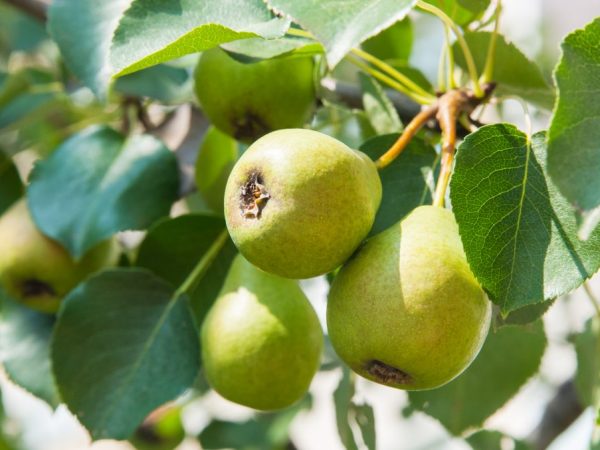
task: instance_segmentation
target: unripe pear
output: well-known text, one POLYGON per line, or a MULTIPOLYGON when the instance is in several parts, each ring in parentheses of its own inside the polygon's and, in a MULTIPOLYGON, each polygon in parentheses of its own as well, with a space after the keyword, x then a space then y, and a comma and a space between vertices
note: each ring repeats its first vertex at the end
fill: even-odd
POLYGON ((445 209, 432 206, 422 206, 417 208, 397 224, 368 240, 364 246, 338 273, 330 290, 327 314, 328 331, 334 348, 340 357, 358 374, 375 382, 406 390, 419 390, 436 388, 450 381, 466 369, 478 353, 488 332, 491 314, 491 305, 468 265, 453 214, 445 209))
POLYGON ((208 383, 222 396, 234 402, 259 410, 274 410, 289 406, 304 396, 318 368, 323 345, 323 336, 319 321, 311 305, 295 281, 282 278, 263 272, 238 255, 234 261, 219 297, 208 313, 202 325, 201 334, 203 367, 208 383))
POLYGON ((272 132, 252 144, 234 166, 227 183, 225 193, 225 214, 228 230, 236 246, 248 260, 265 271, 289 278, 309 278, 332 271, 348 259, 371 229, 381 198, 381 183, 375 165, 365 154, 351 149, 341 142, 320 132, 303 129, 289 129, 272 132))
POLYGON ((315 105, 315 88, 313 79, 314 63, 311 56, 270 59, 246 64, 236 61, 224 51, 217 47, 202 53, 195 72, 195 91, 204 113, 217 128, 241 141, 250 143, 271 131, 284 128, 301 127, 308 121, 315 105))
POLYGON ((119 254, 118 247, 113 240, 106 241, 93 248, 76 262, 64 247, 57 242, 44 235, 38 230, 31 217, 25 200, 21 199, 0 217, 0 283, 9 295, 29 307, 45 313, 53 313, 57 311, 61 299, 82 280, 94 272, 117 263, 119 254))

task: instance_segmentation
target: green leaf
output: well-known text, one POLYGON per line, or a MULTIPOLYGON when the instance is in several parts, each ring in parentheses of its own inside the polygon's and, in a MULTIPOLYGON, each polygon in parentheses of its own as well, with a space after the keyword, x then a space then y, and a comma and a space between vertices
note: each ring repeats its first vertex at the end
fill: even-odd
POLYGON ((374 137, 376 133, 364 111, 354 109, 350 109, 324 101, 324 106, 317 111, 311 125, 312 129, 329 135, 341 141, 352 148, 358 148, 365 141, 369 138, 374 137))
POLYGON ((223 43, 246 38, 258 37, 273 38, 283 36, 289 25, 289 21, 277 18, 273 19, 263 0, 240 0, 210 1, 182 0, 175 2, 166 2, 162 0, 133 0, 131 6, 124 14, 114 35, 110 58, 116 77, 192 53, 203 51, 223 43))
POLYGON ((198 437, 204 450, 230 448, 240 450, 273 449, 289 448, 289 429, 293 420, 299 412, 310 407, 312 402, 310 396, 306 396, 302 401, 291 407, 277 413, 258 414, 254 417, 244 422, 228 422, 220 420, 214 420, 204 428, 198 437))
POLYGON ((48 29, 53 39, 58 45, 67 66, 84 84, 90 88, 100 97, 105 97, 113 70, 109 61, 109 54, 112 38, 123 12, 131 5, 132 0, 113 0, 109 1, 83 0, 53 0, 48 10, 48 29))
POLYGON ((116 82, 115 89, 127 95, 139 97, 148 97, 167 104, 175 104, 187 102, 193 100, 193 78, 189 70, 164 64, 162 64, 119 78, 116 82))
POLYGON ((238 157, 238 147, 237 142, 233 138, 211 125, 206 132, 200 147, 195 166, 195 177, 196 185, 200 194, 212 210, 222 215, 224 207, 224 192, 228 177, 238 157))
MULTIPOLYGON (((180 285, 225 229, 225 224, 223 218, 201 214, 188 214, 171 219, 163 220, 150 229, 140 247, 136 265, 140 267, 145 267, 174 285, 180 285)), ((201 323, 204 316, 219 293, 233 258, 237 253, 237 249, 231 241, 227 241, 203 277, 190 294, 191 306, 196 318, 197 323, 201 323)))
POLYGON ((19 174, 11 158, 7 157, 0 149, 0 215, 10 207, 10 205, 20 198, 23 194, 24 190, 19 174))
POLYGON ((378 34, 361 43, 361 47, 370 54, 382 60, 392 60, 396 62, 408 63, 412 48, 414 38, 413 33, 413 24, 409 17, 406 17, 402 20, 397 22, 390 27, 382 31, 378 34))
POLYGON ((512 125, 498 124, 484 127, 466 137, 458 150, 454 172, 451 182, 451 200, 468 261, 474 273, 495 303, 499 305, 504 313, 554 298, 571 291, 597 271, 600 266, 600 232, 596 232, 585 242, 579 240, 577 222, 573 209, 547 176, 545 165, 546 158, 545 137, 543 133, 535 134, 529 146, 527 136, 512 125))
POLYGON ((241 62, 248 63, 256 62, 261 60, 280 57, 285 58, 292 56, 307 56, 323 53, 324 50, 321 44, 310 39, 294 37, 284 37, 275 39, 252 38, 239 40, 223 44, 221 47, 225 50, 235 59, 241 62))
POLYGON ((427 0, 427 2, 441 9, 458 25, 465 26, 474 21, 479 19, 487 9, 490 3, 490 0, 427 0))
POLYGON ((550 308, 554 303, 556 299, 551 299, 543 302, 523 307, 513 311, 504 317, 500 314, 496 315, 494 323, 495 328, 507 325, 525 325, 533 322, 541 318, 550 308))
MULTIPOLYGON (((418 206, 431 203, 436 176, 434 172, 437 168, 439 159, 433 147, 427 144, 422 139, 413 139, 401 154, 390 165, 379 171, 383 189, 382 201, 376 216, 370 235, 376 234, 393 225, 418 206)), ((398 138, 398 134, 391 134, 374 137, 366 142, 359 148, 374 160, 386 152, 398 138)))
POLYGON ((429 391, 414 391, 409 393, 410 405, 438 419, 453 435, 459 435, 472 427, 481 427, 484 421, 514 396, 530 377, 536 373, 546 346, 546 339, 541 320, 528 327, 506 326, 495 332, 491 330, 480 353, 470 367, 460 376, 443 387, 429 391))
POLYGON ((585 325, 585 329, 581 333, 577 334, 574 340, 577 359, 577 370, 575 378, 575 385, 579 398, 583 405, 587 406, 591 406, 597 409, 600 405, 600 329, 598 319, 595 317, 588 320, 585 325))
MULTIPOLYGON (((498 34, 496 46, 494 70, 492 80, 498 84, 494 94, 501 95, 516 95, 540 107, 548 109, 552 108, 554 100, 553 90, 543 76, 541 71, 537 64, 529 59, 512 43, 506 40, 504 36, 498 34)), ((478 72, 482 73, 485 66, 491 32, 467 32, 464 37, 472 53, 478 72)), ((457 62, 464 70, 468 69, 460 46, 455 43, 453 47, 457 62)))
POLYGON ((364 109, 370 122, 377 134, 384 134, 401 132, 403 128, 401 120, 390 99, 388 98, 380 84, 373 78, 361 72, 359 74, 363 94, 362 99, 364 109))
POLYGON ((0 353, 3 366, 9 378, 15 383, 37 397, 44 400, 52 407, 57 407, 60 401, 50 366, 50 340, 55 320, 52 316, 36 312, 20 305, 9 299, 4 293, 0 292, 2 299, 2 313, 0 317, 0 353))
POLYGON ((362 438, 365 445, 368 450, 377 450, 376 441, 375 420, 373 408, 368 404, 364 403, 359 405, 355 405, 354 407, 356 418, 355 418, 361 432, 362 438))
POLYGON ((358 445, 355 439, 350 422, 351 420, 350 414, 351 410, 352 398, 355 392, 354 383, 352 376, 348 368, 343 366, 342 377, 333 395, 335 405, 336 421, 339 437, 346 450, 358 450, 358 445))
POLYGON ((405 17, 415 4, 417 0, 345 0, 342 6, 338 0, 312 0, 299 2, 295 0, 266 0, 267 4, 277 12, 285 13, 305 29, 313 34, 326 48, 326 55, 329 66, 333 67, 354 47, 405 17))
POLYGON ((118 231, 130 229, 144 229, 159 218, 167 215, 178 194, 179 178, 176 158, 160 141, 148 135, 134 136, 128 139, 108 127, 92 127, 72 137, 61 145, 49 158, 37 164, 32 172, 28 189, 28 199, 33 218, 44 233, 62 243, 74 256, 79 257, 96 244, 118 231))
POLYGON ((531 450, 531 447, 526 442, 512 438, 498 431, 486 430, 482 430, 473 434, 466 439, 467 443, 475 450, 502 450, 506 448, 511 448, 514 450, 531 450), (511 443, 512 447, 506 447, 511 443))
POLYGON ((157 407, 181 394, 193 384, 198 372, 200 361, 198 333, 185 295, 178 296, 172 287, 148 271, 141 269, 113 269, 102 272, 82 283, 63 300, 52 342, 52 365, 61 396, 69 408, 90 432, 93 439, 111 438, 124 439, 130 436, 146 416, 157 407))
POLYGON ((554 73, 558 90, 558 99, 548 134, 548 166, 550 174, 558 187, 571 202, 584 209, 592 209, 600 204, 600 118, 600 78, 597 74, 600 70, 600 52, 595 44, 600 40, 600 17, 582 29, 568 35, 562 43, 562 57, 554 73))

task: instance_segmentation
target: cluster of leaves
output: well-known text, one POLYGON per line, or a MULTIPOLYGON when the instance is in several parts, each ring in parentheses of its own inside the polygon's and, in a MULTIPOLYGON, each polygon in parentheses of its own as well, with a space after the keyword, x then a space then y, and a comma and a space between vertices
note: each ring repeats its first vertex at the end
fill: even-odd
MULTIPOLYGON (((315 55, 329 74, 353 48, 362 45, 433 93, 433 88, 421 73, 407 64, 414 32, 407 16, 417 2, 405 0, 347 2, 341 10, 337 1, 260 0, 163 2, 155 0, 54 0, 48 12, 48 35, 38 23, 0 4, 0 20, 21 26, 3 27, 0 90, 0 213, 26 192, 33 217, 39 228, 78 257, 102 240, 124 230, 148 230, 139 248, 118 267, 98 273, 68 294, 56 319, 21 308, 4 295, 0 331, 0 354, 8 377, 53 406, 64 401, 95 438, 128 439, 151 411, 196 385, 201 366, 197 327, 218 293, 236 249, 226 236, 222 212, 222 186, 242 146, 213 127, 205 134, 196 162, 196 186, 199 193, 186 197, 191 213, 169 219, 170 207, 184 195, 177 148, 169 148, 151 132, 125 134, 115 129, 132 115, 127 100, 159 106, 166 116, 177 106, 191 102, 191 72, 198 52, 220 45, 242 62, 293 55, 315 55), (24 188, 11 156, 28 148, 45 158, 36 164, 24 188), (312 34, 316 40, 285 35, 293 22, 312 34), (191 289, 181 289, 191 273, 202 275, 191 289), (16 52, 31 58, 13 70, 16 52)), ((600 189, 599 80, 590 69, 600 70, 600 52, 590 43, 600 41, 600 19, 567 37, 556 73, 557 95, 536 65, 501 35, 496 42, 494 79, 498 95, 516 95, 540 109, 549 109, 556 103, 548 132, 530 136, 510 124, 487 125, 468 135, 459 147, 449 195, 472 270, 502 313, 475 363, 460 377, 439 390, 411 394, 407 414, 418 409, 438 419, 453 435, 468 435, 511 398, 538 369, 547 342, 540 318, 554 299, 575 289, 600 268, 600 189)), ((324 100, 311 125, 377 158, 394 142, 404 125, 383 88, 372 77, 360 74, 363 110, 353 110, 332 101, 332 93, 321 91, 324 100)), ((418 205, 430 203, 439 165, 435 132, 420 134, 394 162, 380 172, 385 193, 371 234, 389 227, 418 205)), ((199 436, 206 448, 281 446, 292 418, 308 401, 281 415, 262 416, 242 424, 212 422, 199 436)), ((339 433, 347 448, 376 447, 372 408, 353 403, 353 385, 346 372, 335 395, 339 433)), ((464 36, 480 73, 485 65, 491 33, 480 30, 490 0, 431 1, 467 30, 464 36)), ((597 355, 596 327, 591 325, 578 339, 582 401, 596 404, 597 369, 585 355, 597 355)), ((483 430, 468 439, 475 448, 500 448, 502 434, 483 430)), ((466 70, 467 62, 459 46, 455 46, 456 64, 466 70)))

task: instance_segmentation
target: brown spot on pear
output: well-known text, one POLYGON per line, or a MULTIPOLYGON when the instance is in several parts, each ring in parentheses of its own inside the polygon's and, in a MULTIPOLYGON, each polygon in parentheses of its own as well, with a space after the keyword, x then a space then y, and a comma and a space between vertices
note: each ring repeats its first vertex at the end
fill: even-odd
POLYGON ((431 206, 421 206, 413 211, 400 222, 370 239, 340 271, 333 282, 329 296, 327 315, 328 331, 334 348, 340 357, 358 374, 373 381, 397 388, 411 390, 432 389, 450 381, 466 369, 478 353, 488 332, 491 314, 491 305, 468 265, 453 214, 449 210, 431 206))
POLYGON ((238 249, 251 263, 268 272, 288 278, 309 278, 332 271, 349 258, 371 229, 381 198, 381 183, 374 164, 365 154, 351 149, 338 140, 316 131, 301 129, 277 130, 261 138, 248 148, 235 165, 227 182, 224 208, 228 230, 238 249))
POLYGON ((60 301, 69 291, 90 274, 103 268, 117 263, 119 253, 117 243, 111 240, 100 243, 76 262, 60 244, 44 235, 38 230, 30 216, 25 199, 17 202, 0 217, 0 283, 11 297, 36 310, 47 313, 53 313, 57 311, 60 301))

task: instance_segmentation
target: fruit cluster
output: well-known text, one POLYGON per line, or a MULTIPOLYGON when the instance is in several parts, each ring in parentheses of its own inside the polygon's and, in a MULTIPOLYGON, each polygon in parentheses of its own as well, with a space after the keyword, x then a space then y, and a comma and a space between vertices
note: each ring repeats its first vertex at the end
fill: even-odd
MULTIPOLYGON (((371 158, 322 133, 300 128, 313 108, 315 94, 312 82, 312 58, 281 59, 246 65, 236 62, 219 49, 204 52, 196 72, 196 90, 204 111, 218 128, 242 141, 256 141, 244 152, 231 171, 224 194, 224 211, 228 232, 241 254, 233 262, 222 290, 201 326, 202 362, 207 380, 216 391, 232 401, 261 410, 279 409, 294 403, 305 394, 319 366, 323 344, 323 331, 314 310, 295 280, 318 276, 338 270, 330 289, 327 311, 328 334, 335 351, 356 373, 375 382, 403 389, 429 389, 441 386, 459 375, 477 355, 489 330, 491 306, 468 265, 452 212, 442 207, 420 206, 394 226, 366 240, 381 202, 382 186, 377 169, 371 158), (285 79, 284 84, 265 86, 265 91, 255 90, 263 79, 285 79), (232 87, 228 90, 210 88, 215 79, 232 87)), ((24 199, 0 217, 0 283, 9 294, 32 308, 51 313, 56 312, 60 299, 89 274, 116 263, 118 256, 113 240, 102 243, 76 262, 61 245, 40 233, 31 218, 24 199)))

